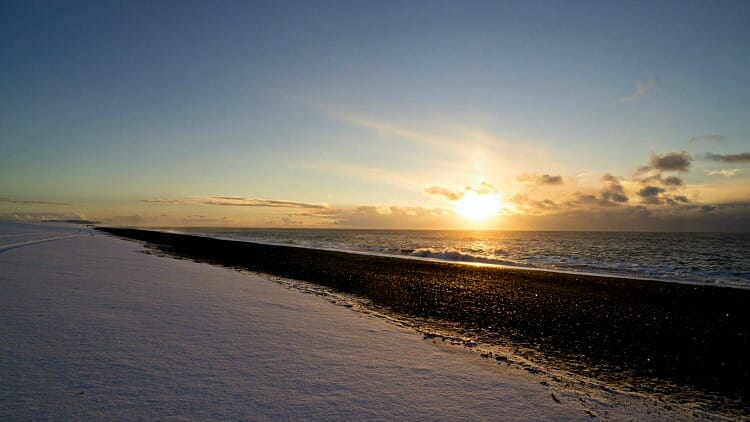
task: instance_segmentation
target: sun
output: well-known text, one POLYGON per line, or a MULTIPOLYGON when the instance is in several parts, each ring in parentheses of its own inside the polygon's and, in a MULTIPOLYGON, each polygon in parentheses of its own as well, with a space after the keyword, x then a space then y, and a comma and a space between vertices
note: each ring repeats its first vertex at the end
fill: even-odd
POLYGON ((459 202, 455 206, 454 211, 461 216, 471 220, 482 220, 498 214, 502 207, 502 200, 500 195, 496 194, 478 194, 474 192, 467 192, 459 202))

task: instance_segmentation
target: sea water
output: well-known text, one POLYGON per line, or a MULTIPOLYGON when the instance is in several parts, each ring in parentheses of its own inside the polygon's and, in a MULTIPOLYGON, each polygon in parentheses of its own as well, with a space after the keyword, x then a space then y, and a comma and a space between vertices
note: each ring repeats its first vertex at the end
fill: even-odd
POLYGON ((236 240, 373 254, 382 254, 413 258, 476 263, 651 279, 750 288, 750 233, 589 232, 392 230, 288 229, 209 228, 180 229, 180 231, 236 240))

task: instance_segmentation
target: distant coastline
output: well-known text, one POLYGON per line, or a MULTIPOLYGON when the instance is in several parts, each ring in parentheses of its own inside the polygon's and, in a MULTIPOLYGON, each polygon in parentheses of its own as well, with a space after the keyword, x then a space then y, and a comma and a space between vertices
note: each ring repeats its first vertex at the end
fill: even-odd
POLYGON ((39 222, 46 223, 63 223, 76 224, 89 225, 100 224, 101 222, 100 221, 96 221, 80 219, 52 219, 48 220, 43 220, 39 222))

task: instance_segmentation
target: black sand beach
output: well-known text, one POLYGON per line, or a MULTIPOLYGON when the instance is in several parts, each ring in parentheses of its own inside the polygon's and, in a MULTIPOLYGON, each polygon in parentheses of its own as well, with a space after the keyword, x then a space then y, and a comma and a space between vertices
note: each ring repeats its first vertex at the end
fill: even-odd
POLYGON ((411 317, 428 318, 459 325, 484 342, 530 347, 543 357, 570 369, 586 367, 586 374, 619 378, 638 385, 638 380, 665 380, 740 401, 740 406, 746 408, 750 395, 750 290, 606 277, 443 263, 250 243, 134 229, 99 228, 114 235, 147 242, 150 246, 169 254, 289 278, 303 280, 361 296, 391 311, 411 317))

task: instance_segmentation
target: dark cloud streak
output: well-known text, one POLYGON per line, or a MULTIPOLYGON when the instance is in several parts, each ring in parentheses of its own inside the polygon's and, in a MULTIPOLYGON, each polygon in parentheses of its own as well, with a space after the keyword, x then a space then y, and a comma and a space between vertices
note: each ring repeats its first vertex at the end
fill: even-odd
POLYGON ((208 205, 229 206, 252 207, 284 208, 307 209, 324 209, 329 208, 324 205, 282 200, 269 200, 265 199, 223 196, 216 196, 214 197, 210 197, 201 203, 208 205))
POLYGON ((730 154, 725 155, 710 153, 710 152, 705 155, 705 159, 713 161, 717 161, 725 163, 750 163, 750 153, 744 152, 746 153, 730 154))
POLYGON ((68 203, 54 201, 38 200, 18 200, 13 198, 5 197, 0 197, 0 202, 12 203, 19 204, 44 205, 55 205, 64 206, 71 205, 68 203))
POLYGON ((661 155, 653 154, 650 159, 650 168, 663 171, 669 171, 688 172, 692 158, 688 153, 684 151, 679 153, 668 153, 661 155))
POLYGON ((174 199, 141 199, 140 202, 149 203, 154 203, 173 204, 183 204, 186 202, 185 201, 174 199))
POLYGON ((523 182, 530 182, 539 185, 563 185, 563 180, 562 176, 558 175, 543 174, 541 175, 534 175, 522 174, 524 175, 518 176, 517 180, 523 182))

